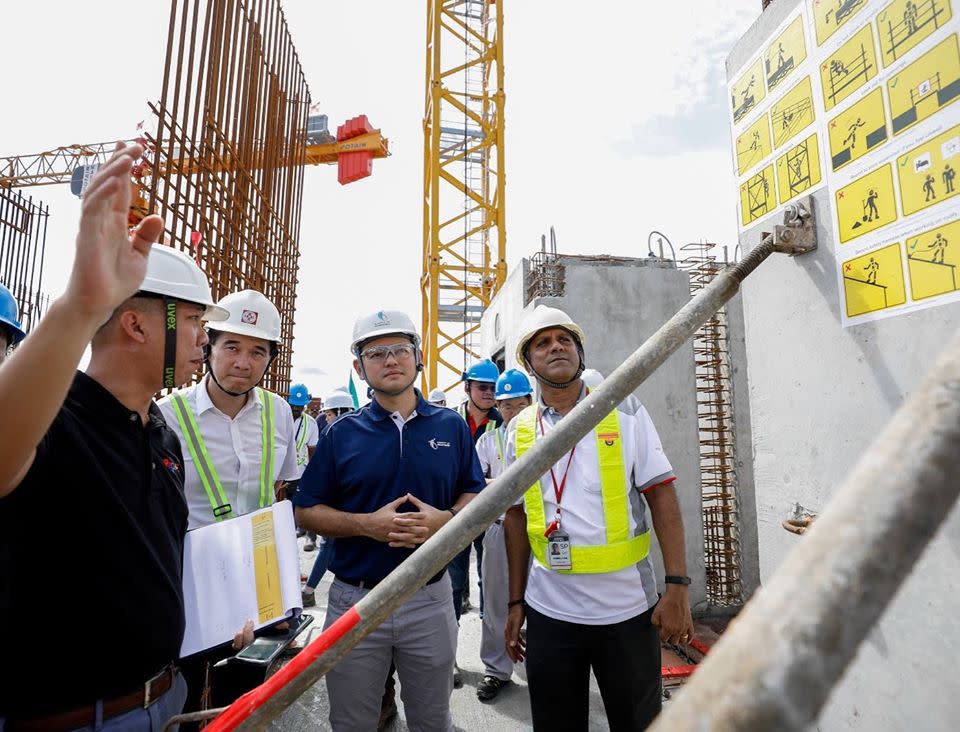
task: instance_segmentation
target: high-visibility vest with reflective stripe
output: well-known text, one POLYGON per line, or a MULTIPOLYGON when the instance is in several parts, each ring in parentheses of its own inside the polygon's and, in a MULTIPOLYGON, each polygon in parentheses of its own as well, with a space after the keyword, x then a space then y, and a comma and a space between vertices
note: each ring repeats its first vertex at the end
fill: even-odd
POLYGON ((296 449, 298 466, 304 464, 301 461, 301 454, 308 440, 309 428, 309 417, 306 413, 302 413, 299 420, 296 442, 296 449), (302 435, 300 431, 302 428, 302 435))
MULTIPOLYGON (((183 393, 179 391, 172 395, 171 402, 185 442, 196 467, 201 482, 209 500, 214 517, 218 521, 233 517, 232 506, 228 503, 220 479, 207 450, 193 411, 183 393)), ((268 392, 258 388, 257 392, 262 404, 261 414, 262 450, 259 479, 259 508, 265 508, 273 497, 274 449, 275 438, 274 429, 273 401, 268 392)))
MULTIPOLYGON (((585 574, 614 572, 638 563, 649 555, 650 530, 632 538, 629 534, 629 515, 630 509, 625 464, 623 456, 618 413, 615 409, 603 419, 594 431, 597 448, 599 472, 606 538, 606 543, 598 545, 571 545, 572 570, 552 570, 562 574, 585 574)), ((524 493, 524 506, 527 518, 527 532, 532 551, 542 566, 549 568, 546 554, 548 541, 544 534, 548 524, 544 504, 541 482, 539 480, 524 493)), ((517 460, 533 446, 537 438, 538 405, 534 404, 528 407, 516 417, 517 425, 515 438, 517 460)), ((566 490, 576 490, 568 485, 566 490)))
POLYGON ((504 467, 503 462, 504 462, 503 435, 505 431, 505 428, 502 424, 501 427, 496 430, 495 434, 495 438, 497 446, 497 450, 498 458, 501 464, 501 467, 504 467))
MULTIPOLYGON (((462 418, 469 424, 469 416, 466 403, 460 404, 460 406, 458 411, 462 418)), ((484 433, 497 429, 497 426, 494 420, 488 419, 485 425, 484 433)))

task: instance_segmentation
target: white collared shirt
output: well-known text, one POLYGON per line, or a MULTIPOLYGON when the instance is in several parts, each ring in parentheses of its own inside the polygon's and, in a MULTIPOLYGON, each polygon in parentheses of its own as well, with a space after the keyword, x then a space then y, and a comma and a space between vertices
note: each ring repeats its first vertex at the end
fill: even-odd
MULTIPOLYGON (((649 556, 637 564, 615 572, 591 574, 560 574, 543 565, 532 555, 525 598, 535 610, 552 618, 573 623, 595 625, 621 622, 644 612, 657 601, 657 590, 652 561, 649 556)), ((652 529, 647 523, 646 502, 642 493, 674 480, 675 476, 652 421, 642 405, 625 402, 617 408, 630 505, 628 520, 631 537, 652 529)), ((606 542, 604 518, 595 434, 591 432, 578 442, 570 464, 561 504, 561 527, 574 545, 598 545, 606 542)), ((548 471, 540 480, 546 519, 552 521, 557 503, 551 475, 548 471)), ((536 406, 540 411, 544 432, 549 433, 561 419, 559 413, 539 401, 536 406)), ((506 468, 516 460, 515 441, 517 418, 508 426, 504 462, 506 468)), ((552 469, 558 483, 562 481, 569 457, 567 452, 552 469)), ((537 440, 541 437, 538 419, 537 440)))
MULTIPOLYGON (((207 451, 220 479, 226 499, 236 516, 259 509, 262 445, 261 412, 263 406, 257 389, 249 391, 246 404, 233 419, 222 412, 211 401, 207 388, 208 376, 199 383, 186 388, 181 392, 193 411, 207 451)), ((263 391, 273 402, 274 432, 274 472, 267 498, 268 505, 274 502, 273 483, 277 480, 296 480, 299 476, 292 414, 288 404, 278 394, 263 391)), ((215 522, 211 506, 173 409, 171 397, 166 397, 158 403, 168 425, 181 440, 185 472, 185 491, 189 512, 189 530, 215 522)))
POLYGON ((298 478, 301 477, 309 460, 309 450, 316 447, 319 440, 320 430, 316 420, 304 411, 294 424, 294 444, 299 445, 303 437, 303 431, 306 430, 306 438, 303 444, 302 448, 297 448, 297 466, 298 478))

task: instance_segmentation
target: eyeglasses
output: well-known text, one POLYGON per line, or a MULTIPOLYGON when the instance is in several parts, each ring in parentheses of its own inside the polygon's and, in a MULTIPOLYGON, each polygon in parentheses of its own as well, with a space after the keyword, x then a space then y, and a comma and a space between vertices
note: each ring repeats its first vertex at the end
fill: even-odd
POLYGON ((495 384, 473 382, 472 386, 481 392, 488 392, 492 393, 495 392, 495 384))
POLYGON ((383 363, 390 355, 399 360, 412 358, 416 351, 415 345, 408 343, 401 343, 388 346, 374 346, 365 350, 361 353, 361 357, 372 363, 383 363))

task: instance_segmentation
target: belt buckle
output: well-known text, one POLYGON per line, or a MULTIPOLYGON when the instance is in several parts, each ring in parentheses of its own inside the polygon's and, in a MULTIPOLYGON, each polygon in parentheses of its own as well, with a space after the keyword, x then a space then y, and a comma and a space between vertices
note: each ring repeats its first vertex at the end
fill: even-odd
POLYGON ((166 675, 171 672, 171 667, 167 666, 153 677, 147 680, 144 684, 144 695, 143 708, 146 709, 157 700, 152 695, 152 686, 166 675))

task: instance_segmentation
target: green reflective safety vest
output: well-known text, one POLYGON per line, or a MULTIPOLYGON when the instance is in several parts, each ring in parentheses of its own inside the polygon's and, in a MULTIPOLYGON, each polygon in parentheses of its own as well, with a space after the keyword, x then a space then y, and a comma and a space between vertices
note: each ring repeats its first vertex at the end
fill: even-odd
MULTIPOLYGON (((634 537, 629 536, 629 500, 618 413, 616 409, 603 419, 594 431, 596 443, 606 537, 606 543, 599 545, 571 545, 572 570, 552 570, 562 574, 585 574, 614 572, 638 563, 649 555, 650 530, 634 537)), ((544 534, 547 524, 541 483, 539 480, 524 493, 524 505, 527 521, 527 532, 532 551, 542 566, 550 568, 546 557, 547 539, 544 534)), ((534 444, 537 438, 538 405, 532 404, 516 417, 516 458, 520 459, 534 444)), ((566 490, 576 489, 568 486, 566 490)))
MULTIPOLYGON (((171 397, 171 402, 182 433, 211 506, 214 517, 218 521, 233 517, 233 510, 227 499, 221 482, 207 450, 193 411, 182 392, 177 390, 171 397)), ((262 450, 260 469, 259 507, 263 508, 270 504, 273 496, 274 451, 275 437, 274 427, 273 400, 265 390, 257 388, 257 393, 261 401, 261 416, 262 450)))
MULTIPOLYGON (((469 424, 469 416, 466 403, 462 403, 458 409, 458 412, 463 419, 469 424)), ((494 421, 488 419, 484 429, 484 433, 489 432, 498 428, 494 421)))
POLYGON ((308 439, 309 427, 308 415, 302 413, 298 421, 298 428, 296 440, 296 444, 297 462, 298 466, 303 465, 309 456, 305 456, 301 463, 301 455, 308 439))

